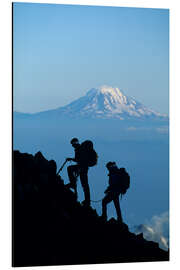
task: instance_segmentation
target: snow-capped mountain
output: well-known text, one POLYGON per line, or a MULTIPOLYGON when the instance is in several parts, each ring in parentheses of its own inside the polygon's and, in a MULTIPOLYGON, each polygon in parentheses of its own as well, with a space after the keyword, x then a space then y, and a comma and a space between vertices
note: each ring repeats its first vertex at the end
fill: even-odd
POLYGON ((78 119, 84 118, 95 119, 118 119, 122 120, 126 119, 168 119, 167 115, 156 112, 153 110, 148 108, 138 101, 132 97, 129 97, 124 94, 123 91, 118 88, 114 88, 110 86, 102 86, 98 88, 93 88, 87 92, 87 94, 65 106, 55 109, 32 114, 26 114, 22 113, 14 112, 14 116, 17 118, 23 118, 23 119, 35 117, 51 118, 64 117, 71 119, 75 118, 78 119))
POLYGON ((115 88, 108 86, 100 86, 102 87, 92 89, 88 91, 86 95, 82 97, 63 107, 61 107, 55 110, 60 115, 71 117, 77 117, 100 118, 104 119, 108 118, 114 118, 124 120, 122 119, 139 118, 146 118, 167 117, 167 116, 154 111, 146 107, 132 97, 126 96, 119 88, 115 88))

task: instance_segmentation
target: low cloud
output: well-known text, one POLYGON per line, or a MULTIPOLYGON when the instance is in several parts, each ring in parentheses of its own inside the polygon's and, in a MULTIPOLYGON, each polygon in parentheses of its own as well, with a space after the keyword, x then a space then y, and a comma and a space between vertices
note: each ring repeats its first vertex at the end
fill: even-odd
POLYGON ((129 127, 125 129, 128 131, 133 131, 131 132, 136 131, 151 131, 156 132, 160 134, 168 134, 169 132, 169 127, 167 126, 163 126, 155 128, 156 127, 141 127, 129 126, 129 127))
POLYGON ((139 234, 139 233, 143 233, 144 238, 147 240, 151 241, 158 242, 161 249, 168 250, 169 246, 169 214, 170 213, 166 212, 158 216, 153 216, 151 220, 146 222, 146 224, 142 224, 134 227, 134 233, 139 234))
POLYGON ((132 126, 130 127, 128 127, 127 130, 129 131, 133 131, 137 130, 137 128, 132 126))
POLYGON ((126 129, 129 131, 148 131, 153 129, 150 127, 139 127, 131 126, 126 129))

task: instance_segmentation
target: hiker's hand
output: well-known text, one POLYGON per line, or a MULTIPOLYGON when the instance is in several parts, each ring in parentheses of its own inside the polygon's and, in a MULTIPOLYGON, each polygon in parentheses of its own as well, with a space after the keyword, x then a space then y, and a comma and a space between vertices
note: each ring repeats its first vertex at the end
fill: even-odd
POLYGON ((72 161, 72 158, 66 158, 66 161, 72 161))

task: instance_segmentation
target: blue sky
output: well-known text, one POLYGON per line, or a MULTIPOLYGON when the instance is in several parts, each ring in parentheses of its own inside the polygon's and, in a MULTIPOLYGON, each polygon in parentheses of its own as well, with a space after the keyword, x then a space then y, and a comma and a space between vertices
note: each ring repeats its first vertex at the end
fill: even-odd
POLYGON ((37 112, 62 106, 83 95, 91 88, 106 84, 118 87, 126 94, 134 97, 146 105, 162 113, 169 113, 169 24, 169 11, 165 9, 155 9, 108 7, 82 6, 15 3, 14 10, 13 31, 14 37, 13 44, 14 66, 14 110, 24 112, 37 112))

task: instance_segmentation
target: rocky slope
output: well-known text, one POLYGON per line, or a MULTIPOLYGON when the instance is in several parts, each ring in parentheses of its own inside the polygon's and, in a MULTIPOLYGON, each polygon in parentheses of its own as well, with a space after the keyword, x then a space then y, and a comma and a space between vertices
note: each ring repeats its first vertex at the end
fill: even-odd
POLYGON ((57 170, 55 160, 47 161, 40 152, 34 155, 13 151, 13 258, 12 262, 13 266, 67 265, 72 264, 110 263, 131 262, 156 261, 165 261, 169 260, 169 253, 159 248, 157 243, 145 240, 142 234, 136 235, 130 232, 126 224, 118 224, 114 218, 106 222, 102 221, 94 209, 82 206, 76 199, 73 192, 65 187, 62 178, 56 175, 57 170))

